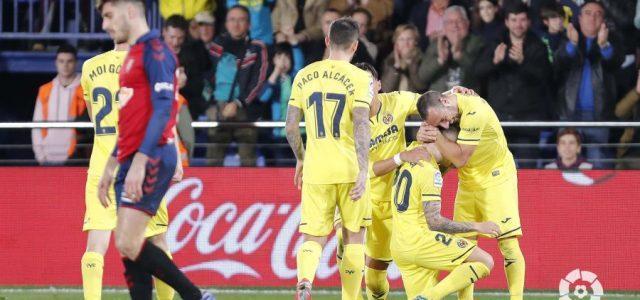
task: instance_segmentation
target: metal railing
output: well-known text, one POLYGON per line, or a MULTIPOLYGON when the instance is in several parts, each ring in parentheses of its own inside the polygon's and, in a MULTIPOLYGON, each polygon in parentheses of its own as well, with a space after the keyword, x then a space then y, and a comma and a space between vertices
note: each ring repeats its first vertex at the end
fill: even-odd
MULTIPOLYGON (((258 166, 265 165, 274 166, 291 165, 295 162, 288 145, 284 139, 263 138, 253 145, 257 149, 259 160, 258 166), (275 156, 276 151, 280 156, 275 156)), ((640 128, 640 122, 572 122, 558 121, 552 122, 533 121, 529 122, 501 122, 502 126, 506 128, 539 128, 541 132, 545 131, 549 132, 558 128, 571 127, 583 128, 590 127, 623 128, 640 128)), ((21 142, 0 144, 0 165, 37 165, 32 156, 28 137, 20 135, 22 138, 21 142), (3 151, 23 153, 18 157, 3 157, 3 151)), ((214 143, 209 140, 205 132, 200 132, 201 139, 196 138, 194 149, 195 156, 192 160, 192 165, 218 165, 230 157, 237 162, 238 158, 233 158, 234 151, 228 152, 224 159, 212 159, 206 155, 208 150, 215 147, 231 148, 235 149, 247 144, 233 142, 229 143, 214 143)), ((76 128, 86 136, 91 135, 90 131, 95 126, 90 122, 0 122, 0 132, 13 131, 22 131, 41 128, 76 128)), ((240 128, 244 127, 257 128, 259 137, 271 137, 273 133, 271 129, 284 127, 286 122, 278 121, 236 122, 220 122, 198 121, 191 124, 198 131, 214 128, 240 128)), ((556 144, 550 141, 544 143, 508 143, 513 152, 525 148, 536 148, 541 155, 536 158, 515 157, 518 163, 528 164, 535 163, 538 168, 554 159, 556 144)), ((614 153, 616 148, 625 146, 634 149, 640 149, 640 143, 623 144, 619 143, 586 143, 581 146, 587 150, 596 148, 605 149, 610 153, 614 153)), ((72 157, 67 161, 66 165, 87 165, 88 157, 92 144, 85 140, 77 145, 77 149, 83 149, 84 157, 72 157)), ((589 161, 596 163, 605 163, 610 165, 614 163, 627 162, 639 163, 640 159, 634 158, 614 158, 610 156, 589 161)), ((407 121, 405 125, 409 128, 419 127, 420 122, 407 121)), ((304 126, 304 121, 299 125, 304 126)))
MULTIPOLYGON (((87 40, 106 40, 110 37, 101 30, 101 17, 95 8, 95 0, 0 0, 0 39, 27 40, 49 40, 64 39, 87 40), (10 26, 4 26, 6 22, 10 26)), ((160 28, 162 21, 157 0, 147 1, 147 19, 152 28, 160 28)))

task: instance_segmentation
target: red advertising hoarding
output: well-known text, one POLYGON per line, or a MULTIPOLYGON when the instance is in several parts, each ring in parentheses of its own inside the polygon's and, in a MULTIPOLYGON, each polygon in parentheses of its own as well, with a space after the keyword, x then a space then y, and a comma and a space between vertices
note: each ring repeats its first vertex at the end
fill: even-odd
MULTIPOLYGON (((293 287, 296 280, 295 252, 302 240, 297 232, 300 193, 293 185, 293 169, 192 168, 186 170, 185 180, 172 186, 167 196, 171 220, 167 235, 176 262, 198 285, 211 286, 293 287)), ((524 233, 521 244, 527 263, 526 288, 555 290, 563 277, 576 268, 596 273, 605 290, 640 291, 640 282, 635 274, 640 274, 640 226, 637 219, 640 214, 640 171, 594 171, 583 173, 563 174, 557 171, 519 171, 520 212, 524 233)), ((81 231, 84 211, 84 191, 86 172, 85 168, 22 167, 18 168, 0 168, 0 190, 3 196, 0 202, 0 280, 0 286, 15 285, 81 285, 80 260, 84 250, 86 237, 81 231)), ((335 262, 335 239, 331 238, 324 251, 314 286, 339 286, 339 276, 335 262)), ((104 284, 124 287, 123 270, 116 250, 112 245, 105 260, 104 284)), ((450 217, 457 184, 455 172, 445 175, 443 202, 444 214, 450 217)), ((499 262, 493 273, 477 285, 477 289, 506 289, 506 282, 499 262)), ((481 240, 481 246, 489 251, 497 262, 501 259, 495 240, 481 240)), ((401 287, 400 273, 393 267, 389 273, 393 287, 401 287)))

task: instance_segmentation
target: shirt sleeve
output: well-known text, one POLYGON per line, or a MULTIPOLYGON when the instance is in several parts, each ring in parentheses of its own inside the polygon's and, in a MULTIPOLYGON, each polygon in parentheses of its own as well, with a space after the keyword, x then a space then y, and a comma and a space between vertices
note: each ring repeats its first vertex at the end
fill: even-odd
POLYGON ((417 115, 418 113, 417 104, 419 97, 420 99, 421 94, 408 92, 400 92, 405 95, 402 99, 404 105, 406 105, 407 116, 413 115, 417 115))
POLYGON ((471 108, 461 113, 460 130, 458 137, 457 143, 467 145, 479 145, 482 133, 488 121, 488 112, 486 108, 480 105, 475 108, 471 108))
POLYGON ((144 66, 150 87, 151 95, 152 114, 146 129, 143 141, 138 151, 151 157, 153 149, 157 146, 170 118, 173 101, 175 101, 175 95, 174 78, 177 64, 173 55, 166 45, 156 40, 149 42, 155 45, 148 45, 144 54, 144 66))
POLYGON ((424 171, 426 174, 424 180, 421 181, 421 202, 436 201, 441 201, 441 191, 443 182, 441 172, 430 166, 424 171))
MULTIPOLYGON (((360 107, 369 108, 372 100, 373 94, 373 81, 371 76, 369 73, 362 71, 362 73, 367 75, 359 78, 352 95, 350 93, 349 96, 353 102, 353 107, 360 107)), ((360 76, 359 74, 355 76, 360 76)))
POLYGON ((290 98, 288 104, 295 107, 302 109, 304 107, 303 103, 300 79, 299 78, 301 73, 298 73, 295 78, 292 85, 291 93, 290 98))

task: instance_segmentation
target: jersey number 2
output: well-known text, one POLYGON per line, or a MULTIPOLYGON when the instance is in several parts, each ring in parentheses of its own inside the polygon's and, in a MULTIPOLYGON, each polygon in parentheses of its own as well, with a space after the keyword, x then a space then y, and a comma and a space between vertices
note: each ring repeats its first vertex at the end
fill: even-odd
POLYGON ((326 138, 326 133, 324 124, 323 107, 323 100, 337 102, 333 112, 332 132, 333 138, 340 139, 340 121, 345 107, 346 97, 344 94, 330 93, 323 94, 322 92, 315 92, 308 98, 308 109, 315 105, 316 127, 316 138, 326 138))
POLYGON ((92 99, 93 103, 98 103, 101 96, 104 100, 104 105, 98 112, 95 117, 95 131, 96 135, 102 135, 115 134, 117 129, 113 126, 109 126, 103 127, 101 125, 102 120, 112 111, 112 96, 111 92, 107 89, 102 87, 94 88, 92 95, 92 99))

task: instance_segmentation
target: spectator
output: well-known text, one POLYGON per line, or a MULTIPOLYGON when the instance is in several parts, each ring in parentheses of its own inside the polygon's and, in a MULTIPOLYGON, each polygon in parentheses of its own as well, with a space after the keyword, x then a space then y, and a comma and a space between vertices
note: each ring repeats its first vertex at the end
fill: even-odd
POLYGON ((472 19, 472 32, 477 35, 483 38, 486 43, 491 43, 501 37, 505 30, 505 25, 501 16, 500 7, 497 2, 497 0, 480 0, 475 7, 472 19))
POLYGON ((337 10, 345 14, 361 9, 368 11, 371 18, 369 28, 378 29, 378 27, 389 20, 393 12, 393 0, 368 0, 364 1, 360 0, 329 0, 329 7, 337 10))
POLYGON ((213 44, 213 40, 215 35, 215 19, 212 13, 205 11, 206 12, 201 12, 196 15, 194 19, 198 26, 198 37, 203 43, 207 50, 213 44))
MULTIPOLYGON (((623 120, 632 121, 640 121, 640 105, 637 104, 640 102, 640 75, 636 74, 636 84, 635 88, 629 91, 617 104, 615 108, 615 116, 623 120)), ((625 146, 618 147, 617 157, 622 160, 617 164, 616 169, 640 169, 640 146, 625 146)), ((633 143, 636 144, 640 143, 640 135, 637 128, 626 128, 620 139, 621 144, 633 143)))
MULTIPOLYGON (((555 4, 550 6, 543 6, 540 11, 542 21, 545 27, 545 31, 541 33, 541 38, 545 44, 547 44, 552 52, 552 53, 556 51, 559 47, 560 43, 565 35, 565 29, 563 21, 564 19, 564 10, 559 5, 555 4)), ((551 57, 551 61, 554 59, 551 57)))
POLYGON ((419 44, 422 50, 426 49, 429 44, 429 41, 434 39, 442 34, 443 30, 443 25, 444 11, 450 4, 450 0, 433 0, 431 1, 422 1, 416 4, 412 10, 410 21, 412 24, 416 25, 420 34, 420 40, 419 44))
POLYGON ((479 85, 473 73, 476 60, 481 53, 484 46, 484 43, 481 38, 469 33, 470 23, 466 12, 464 8, 458 5, 449 7, 445 10, 444 19, 444 31, 442 36, 436 38, 436 42, 431 43, 423 57, 418 72, 419 79, 428 85, 428 89, 432 90, 443 91, 451 89, 452 87, 462 85, 469 88, 478 89, 479 85))
MULTIPOLYGON (((69 45, 61 45, 57 51, 55 63, 57 72, 57 76, 52 81, 40 86, 36 100, 33 121, 38 122, 59 121, 68 122, 73 121, 84 113, 85 107, 82 89, 80 85, 80 74, 76 73, 77 55, 77 50, 69 45)), ((32 141, 35 157, 40 165, 62 165, 75 152, 76 140, 76 134, 75 129, 32 129, 32 141)))
POLYGON ((372 24, 372 17, 371 13, 367 10, 363 8, 357 8, 351 13, 351 17, 358 23, 359 27, 359 43, 360 43, 359 47, 364 47, 371 58, 375 61, 378 55, 378 49, 377 45, 371 42, 367 36, 369 28, 371 28, 372 24))
MULTIPOLYGON (((262 42, 249 39, 250 13, 247 8, 237 5, 230 8, 227 13, 225 25, 227 32, 215 39, 211 51, 214 72, 212 102, 207 112, 208 119, 214 121, 255 121, 262 117, 262 107, 259 101, 255 101, 258 96, 264 82, 268 65, 266 46, 262 42)), ((209 140, 217 145, 207 150, 207 157, 214 160, 214 164, 222 165, 225 153, 225 143, 229 143, 233 140, 239 143, 239 152, 242 166, 252 166, 256 165, 255 156, 255 145, 257 138, 257 132, 255 128, 245 128, 225 129, 214 128, 209 131, 209 140)))
POLYGON ((393 36, 394 50, 383 62, 382 88, 385 92, 400 91, 410 91, 417 92, 426 90, 426 84, 418 77, 418 69, 421 63, 422 58, 422 54, 418 46, 419 33, 415 25, 411 24, 404 24, 397 27, 393 36))
POLYGON ((179 91, 188 101, 190 111, 194 119, 203 114, 206 108, 205 100, 202 95, 204 87, 205 73, 211 69, 211 65, 209 56, 203 44, 200 40, 186 42, 186 38, 188 23, 181 15, 173 15, 166 20, 163 25, 162 35, 164 40, 174 52, 178 59, 180 65, 184 67, 188 79, 185 86, 179 91))
POLYGON ((324 36, 321 27, 321 19, 324 11, 327 9, 328 0, 278 0, 272 14, 272 23, 275 36, 276 42, 280 42, 292 40, 296 42, 291 44, 301 43, 306 41, 322 39, 324 36))
POLYGON ((634 19, 634 24, 636 28, 640 30, 640 0, 637 0, 636 9, 636 11, 634 19))
MULTIPOLYGON (((306 64, 308 64, 328 58, 329 52, 324 39, 318 39, 316 40, 308 40, 302 44, 303 51, 305 55, 306 64)), ((337 10, 329 8, 322 15, 321 20, 322 24, 321 28, 324 35, 328 34, 331 23, 343 16, 337 10)), ((352 59, 352 63, 366 62, 370 64, 374 64, 373 60, 369 55, 365 46, 359 45, 352 59)), ((290 40, 290 42, 293 46, 297 44, 295 40, 290 40)))
MULTIPOLYGON (((275 53, 272 60, 273 70, 265 84, 264 88, 260 97, 260 101, 270 104, 271 110, 271 119, 274 121, 285 121, 286 117, 287 104, 291 93, 291 87, 293 79, 298 71, 303 68, 302 50, 298 47, 292 47, 287 43, 279 43, 275 45, 275 53)), ((278 162, 285 158, 292 158, 291 151, 287 148, 275 148, 273 151, 273 157, 274 161, 278 162)), ((272 140, 279 144, 286 143, 284 128, 274 128, 272 140)))
POLYGON ((177 15, 183 16, 188 21, 192 20, 199 12, 206 11, 214 11, 216 7, 216 1, 210 0, 159 0, 160 12, 163 18, 163 19, 167 20, 170 16, 177 15))
POLYGON ((557 139, 557 150, 558 156, 555 162, 545 165, 545 169, 557 169, 566 171, 589 170, 593 168, 593 165, 580 156, 581 150, 581 140, 578 131, 572 128, 566 128, 559 132, 557 139))
MULTIPOLYGON (((553 74, 549 60, 547 48, 542 42, 530 29, 530 24, 527 5, 520 3, 506 8, 505 15, 505 21, 508 31, 502 38, 486 48, 477 64, 476 71, 476 76, 487 79, 487 99, 501 121, 513 121, 544 120, 548 118, 549 107, 551 106, 548 80, 553 74)), ((526 128, 522 129, 512 128, 504 130, 509 143, 516 143, 537 144, 539 140, 539 130, 526 128)), ((513 152, 516 158, 535 159, 538 155, 538 149, 526 148, 514 148, 513 152)), ((535 163, 521 163, 519 167, 535 167, 535 163)))
MULTIPOLYGON (((580 32, 570 23, 567 29, 567 40, 562 43, 555 55, 555 65, 557 72, 560 86, 558 92, 558 113, 561 120, 582 121, 597 121, 608 120, 612 118, 616 97, 616 84, 614 75, 621 65, 623 58, 619 46, 609 33, 609 29, 604 22, 605 12, 601 3, 591 0, 587 0, 581 7, 579 19, 580 32)), ((609 130, 605 128, 590 128, 582 130, 583 138, 589 143, 607 143, 609 139, 609 130)), ((595 163, 597 168, 608 167, 599 161, 609 155, 605 149, 593 148, 587 150, 587 158, 595 163)))
POLYGON ((274 5, 276 0, 226 0, 227 7, 232 7, 236 5, 241 5, 247 8, 250 13, 250 22, 251 26, 249 31, 251 40, 260 40, 267 45, 273 45, 273 30, 271 16, 271 10, 270 6, 274 5))

